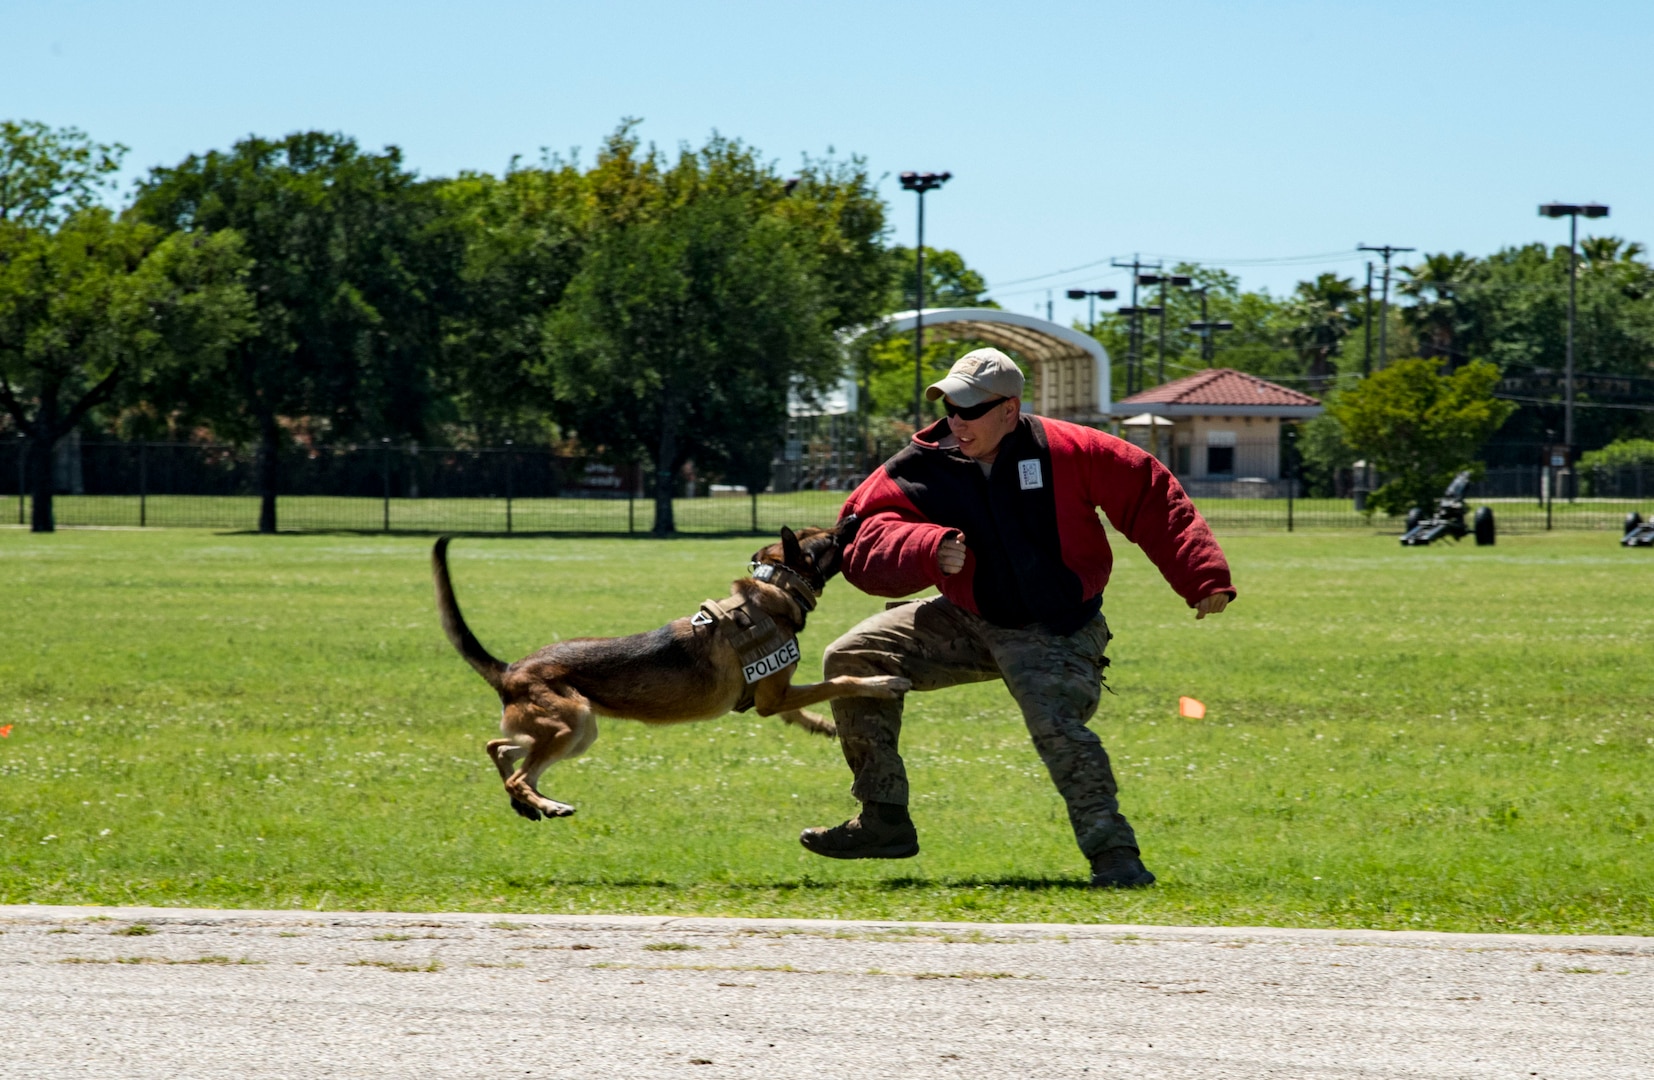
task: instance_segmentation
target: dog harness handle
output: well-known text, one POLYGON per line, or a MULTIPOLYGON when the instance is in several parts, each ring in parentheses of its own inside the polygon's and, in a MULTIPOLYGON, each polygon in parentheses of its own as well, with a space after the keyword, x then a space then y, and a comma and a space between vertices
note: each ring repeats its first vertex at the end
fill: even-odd
POLYGON ((816 592, 810 582, 798 571, 784 564, 755 562, 750 565, 751 576, 754 580, 772 585, 783 590, 797 602, 806 614, 813 611, 817 604, 816 592), (789 579, 797 582, 799 587, 790 586, 789 579))

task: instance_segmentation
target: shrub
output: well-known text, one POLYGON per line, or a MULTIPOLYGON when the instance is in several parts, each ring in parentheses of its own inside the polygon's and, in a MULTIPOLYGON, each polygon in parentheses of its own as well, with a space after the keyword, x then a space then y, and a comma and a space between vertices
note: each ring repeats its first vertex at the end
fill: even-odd
POLYGON ((1613 494, 1612 474, 1620 471, 1637 469, 1654 470, 1654 439, 1621 439, 1599 449, 1581 454, 1578 465, 1587 497, 1613 494))
POLYGON ((1405 513, 1412 505, 1428 509, 1459 470, 1468 468, 1480 473, 1475 457, 1485 440, 1502 425, 1517 406, 1492 397, 1500 376, 1496 366, 1477 360, 1444 377, 1436 360, 1403 359, 1365 379, 1341 395, 1327 410, 1342 425, 1345 442, 1391 478, 1369 497, 1368 506, 1392 516, 1405 513))

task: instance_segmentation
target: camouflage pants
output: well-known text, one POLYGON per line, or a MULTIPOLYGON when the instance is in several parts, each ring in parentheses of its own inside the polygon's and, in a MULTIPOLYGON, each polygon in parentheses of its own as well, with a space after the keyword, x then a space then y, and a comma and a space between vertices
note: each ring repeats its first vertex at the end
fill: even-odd
MULTIPOLYGON (((1098 706, 1104 651, 1110 635, 1102 614, 1066 638, 1034 629, 1002 629, 942 598, 898 605, 859 624, 828 647, 824 659, 825 675, 895 675, 911 679, 915 691, 927 691, 970 682, 1002 679, 1021 710, 1032 741, 1065 803, 1078 847, 1088 857, 1109 849, 1137 847, 1133 829, 1119 812, 1116 783, 1106 750, 1087 724, 1098 706)), ((843 752, 854 775, 852 794, 862 802, 908 803, 909 794, 904 765, 898 750, 903 701, 840 697, 831 702, 843 752)))

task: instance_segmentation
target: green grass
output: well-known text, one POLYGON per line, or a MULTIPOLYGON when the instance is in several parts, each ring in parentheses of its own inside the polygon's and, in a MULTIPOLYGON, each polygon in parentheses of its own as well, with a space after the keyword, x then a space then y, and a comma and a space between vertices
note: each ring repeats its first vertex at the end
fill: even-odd
MULTIPOLYGON (((391 499, 321 496, 282 496, 278 501, 278 524, 283 531, 425 532, 435 530, 468 533, 648 534, 653 526, 653 504, 648 500, 572 498, 514 500, 509 509, 504 499, 391 499)), ((156 496, 61 495, 54 498, 54 516, 62 526, 207 528, 252 531, 258 523, 259 500, 250 496, 156 496)), ((781 524, 826 526, 836 520, 847 493, 830 491, 800 491, 751 497, 739 495, 673 500, 677 531, 696 534, 739 533, 751 530, 755 511, 758 528, 773 533, 781 524)), ((1654 498, 1565 500, 1552 504, 1552 528, 1620 531, 1627 513, 1635 510, 1654 517, 1654 498)), ((1357 514, 1350 499, 1295 499, 1291 512, 1297 529, 1366 529, 1400 535, 1404 519, 1357 514)), ((1203 514, 1217 529, 1284 529, 1289 515, 1286 499, 1217 498, 1196 500, 1203 514)), ((1502 534, 1546 531, 1546 510, 1530 499, 1475 500, 1492 506, 1502 534)), ((0 523, 26 521, 30 506, 12 496, 0 499, 0 523)))
MULTIPOLYGON (((649 533, 653 523, 653 503, 646 499, 544 498, 513 500, 509 509, 504 498, 391 499, 329 496, 283 496, 278 499, 278 526, 285 531, 382 531, 388 523, 391 532, 440 530, 458 532, 546 532, 612 534, 649 533)), ((54 514, 59 525, 106 527, 194 527, 250 531, 257 528, 260 500, 253 496, 153 496, 61 495, 54 497, 54 514)), ((846 492, 805 491, 760 496, 756 504, 759 528, 774 531, 781 524, 828 526, 837 519, 846 492)), ((748 495, 673 500, 677 531, 689 533, 731 533, 751 530, 754 508, 748 495)), ((0 500, 0 522, 17 523, 20 509, 15 495, 0 500)), ((21 517, 27 521, 31 503, 24 499, 21 517)))
MULTIPOLYGON (((1621 549, 1611 534, 1512 536, 1490 551, 1463 544, 1404 551, 1391 536, 1319 534, 1232 536, 1225 541, 1243 596, 1224 616, 1197 623, 1134 549, 1123 550, 1106 606, 1115 634, 1112 687, 1094 724, 1114 756, 1125 803, 1161 885, 1125 895, 1087 891, 1062 810, 1001 687, 992 683, 912 697, 904 736, 924 854, 902 863, 840 863, 811 857, 795 843, 799 828, 838 821, 854 809, 837 745, 753 715, 660 730, 613 720, 584 760, 552 770, 546 791, 580 807, 576 818, 531 824, 512 814, 481 746, 496 730, 497 701, 443 641, 431 608, 426 539, 370 536, 243 536, 181 531, 29 533, 0 531, 0 717, 0 902, 547 912, 614 912, 1654 933, 1654 620, 1654 551, 1621 549), (1205 722, 1175 716, 1180 693, 1207 702, 1205 722)), ((751 539, 680 540, 460 539, 451 555, 462 604, 482 641, 514 657, 557 637, 649 629, 724 591, 757 544, 751 539)), ((805 678, 816 677, 822 646, 882 603, 835 581, 805 636, 805 678)))

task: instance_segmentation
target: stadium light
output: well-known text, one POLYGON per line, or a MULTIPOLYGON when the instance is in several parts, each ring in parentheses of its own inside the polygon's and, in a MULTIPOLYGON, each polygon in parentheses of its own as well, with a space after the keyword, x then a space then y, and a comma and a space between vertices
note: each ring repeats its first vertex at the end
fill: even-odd
POLYGON ((1577 270, 1577 221, 1580 216, 1595 219, 1609 216, 1609 206, 1597 203, 1573 204, 1553 203, 1540 204, 1539 211, 1541 216, 1554 219, 1566 216, 1570 219, 1569 268, 1569 297, 1565 360, 1564 446, 1571 465, 1574 438, 1574 404, 1575 334, 1577 270))
POLYGON ((1070 300, 1089 299, 1088 332, 1095 336, 1095 305, 1097 299, 1110 300, 1115 299, 1118 295, 1117 290, 1111 289, 1088 290, 1080 289, 1068 289, 1066 295, 1070 300))

